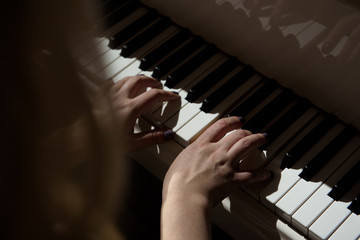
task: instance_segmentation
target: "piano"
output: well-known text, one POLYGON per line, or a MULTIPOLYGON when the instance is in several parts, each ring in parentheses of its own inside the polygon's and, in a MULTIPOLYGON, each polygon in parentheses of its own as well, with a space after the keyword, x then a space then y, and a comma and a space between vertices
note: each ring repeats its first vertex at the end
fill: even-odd
POLYGON ((261 167, 275 172, 274 178, 266 182, 243 187, 236 193, 223 200, 214 210, 213 221, 235 239, 360 239, 360 136, 358 130, 360 126, 360 109, 357 105, 360 100, 360 6, 356 1, 316 0, 253 0, 196 0, 150 0, 141 2, 133 0, 103 0, 97 5, 102 12, 101 20, 96 27, 106 27, 100 34, 87 33, 73 46, 73 56, 81 67, 80 75, 95 84, 105 80, 117 81, 128 75, 143 74, 154 77, 163 83, 165 89, 178 92, 181 97, 180 101, 161 104, 147 111, 137 122, 136 131, 145 130, 160 126, 173 129, 177 135, 173 141, 134 152, 129 155, 157 177, 162 180, 173 159, 205 129, 218 119, 230 115, 245 117, 246 121, 244 128, 256 132, 268 132, 270 142, 251 155, 247 165, 240 165, 244 169, 261 167))

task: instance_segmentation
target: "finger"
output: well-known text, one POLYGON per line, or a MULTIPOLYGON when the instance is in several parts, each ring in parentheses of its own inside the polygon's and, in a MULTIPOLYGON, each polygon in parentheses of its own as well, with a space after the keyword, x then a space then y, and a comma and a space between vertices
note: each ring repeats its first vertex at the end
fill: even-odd
POLYGON ((164 130, 166 131, 160 130, 155 130, 157 129, 153 130, 152 130, 135 134, 134 135, 133 143, 131 147, 131 151, 135 150, 162 143, 171 140, 174 136, 174 132, 170 130, 164 130))
POLYGON ((219 120, 209 127, 204 133, 200 135, 197 141, 212 142, 216 142, 220 140, 222 138, 229 132, 233 130, 238 129, 242 127, 244 121, 242 117, 226 117, 228 118, 223 118, 219 120))
POLYGON ((168 101, 172 101, 178 99, 179 99, 179 95, 173 92, 167 91, 161 89, 157 89, 153 88, 142 94, 138 96, 133 99, 134 105, 134 113, 136 117, 140 116, 143 112, 157 103, 162 102, 168 101))
POLYGON ((243 158, 251 151, 261 146, 267 142, 267 134, 259 133, 257 134, 252 134, 242 138, 233 145, 228 152, 229 157, 234 160, 233 161, 233 166, 235 164, 238 165, 234 161, 236 161, 243 158))
POLYGON ((120 90, 125 83, 129 78, 130 77, 126 77, 122 78, 122 79, 115 82, 112 88, 112 91, 116 92, 120 90))
POLYGON ((219 142, 223 148, 224 147, 227 151, 228 150, 237 142, 241 139, 251 134, 251 132, 247 130, 237 129, 239 130, 234 130, 234 131, 228 134, 219 141, 221 142, 219 142))
POLYGON ((273 176, 273 173, 265 169, 255 169, 257 170, 253 170, 244 172, 239 172, 234 174, 233 180, 240 186, 246 185, 259 182, 265 181, 269 179, 273 176))
POLYGON ((162 84, 160 82, 153 78, 145 76, 139 75, 137 76, 133 76, 128 79, 124 85, 125 91, 127 91, 127 95, 129 98, 133 98, 146 91, 147 88, 162 88, 162 84))

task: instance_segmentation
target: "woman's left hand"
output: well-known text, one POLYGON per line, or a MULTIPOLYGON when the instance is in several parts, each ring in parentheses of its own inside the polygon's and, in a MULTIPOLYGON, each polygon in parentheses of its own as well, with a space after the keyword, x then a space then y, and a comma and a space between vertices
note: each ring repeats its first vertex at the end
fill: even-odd
POLYGON ((116 121, 122 124, 125 136, 128 137, 127 142, 130 151, 161 143, 171 138, 173 134, 172 130, 156 129, 138 133, 134 133, 134 127, 138 118, 147 110, 157 104, 167 101, 171 101, 179 99, 179 95, 173 92, 163 90, 161 83, 153 78, 141 75, 125 77, 114 84, 106 91, 109 102, 111 112, 114 116, 116 121))

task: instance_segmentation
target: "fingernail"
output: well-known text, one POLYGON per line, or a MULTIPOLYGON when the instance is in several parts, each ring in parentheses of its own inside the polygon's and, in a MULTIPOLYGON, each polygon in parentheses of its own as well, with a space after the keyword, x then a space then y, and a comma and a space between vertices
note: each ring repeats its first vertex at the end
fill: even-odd
POLYGON ((267 139, 268 141, 269 139, 269 134, 265 132, 261 134, 267 139))
POLYGON ((245 119, 242 117, 240 116, 238 117, 241 123, 245 123, 245 119))
POLYGON ((163 133, 163 138, 165 141, 172 140, 174 137, 175 133, 171 130, 168 130, 163 133))
POLYGON ((146 76, 143 74, 137 74, 137 76, 146 76))

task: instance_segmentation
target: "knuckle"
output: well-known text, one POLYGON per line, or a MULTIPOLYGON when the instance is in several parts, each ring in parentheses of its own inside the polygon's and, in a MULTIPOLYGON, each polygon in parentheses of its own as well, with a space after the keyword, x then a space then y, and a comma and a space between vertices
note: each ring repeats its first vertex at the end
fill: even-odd
POLYGON ((243 147, 248 148, 252 146, 252 141, 250 139, 244 138, 240 140, 240 142, 243 147))
POLYGON ((117 81, 120 82, 127 82, 132 80, 133 76, 127 76, 122 79, 123 80, 117 81))
POLYGON ((149 90, 148 89, 148 93, 151 98, 160 98, 162 95, 162 91, 160 89, 152 88, 149 90))
POLYGON ((222 119, 218 120, 215 124, 216 127, 222 129, 224 129, 228 127, 229 125, 228 121, 225 119, 222 119))
POLYGON ((132 76, 131 75, 130 80, 134 82, 138 82, 141 81, 141 76, 135 75, 137 76, 132 76))
POLYGON ((155 144, 160 142, 163 138, 163 133, 161 132, 153 132, 152 131, 151 136, 150 138, 152 143, 155 144))
POLYGON ((247 135, 251 135, 253 133, 251 131, 247 130, 243 130, 243 132, 247 135))

